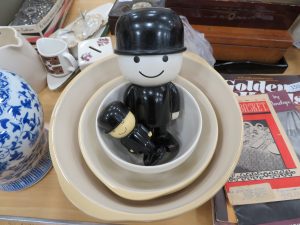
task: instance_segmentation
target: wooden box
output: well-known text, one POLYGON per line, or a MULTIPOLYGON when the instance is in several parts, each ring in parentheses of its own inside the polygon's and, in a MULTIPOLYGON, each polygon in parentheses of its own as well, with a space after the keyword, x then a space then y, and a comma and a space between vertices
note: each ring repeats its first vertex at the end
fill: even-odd
POLYGON ((227 27, 221 26, 209 26, 192 24, 193 28, 205 34, 205 38, 210 42, 213 48, 213 55, 217 60, 244 61, 250 61, 264 63, 277 63, 283 56, 286 51, 292 44, 292 38, 287 30, 262 29, 250 28, 227 27))
POLYGON ((185 1, 179 0, 166 0, 165 6, 174 10, 180 15, 185 15, 191 24, 240 27, 257 28, 280 29, 287 30, 293 23, 299 14, 300 12, 300 0, 189 0, 185 1))

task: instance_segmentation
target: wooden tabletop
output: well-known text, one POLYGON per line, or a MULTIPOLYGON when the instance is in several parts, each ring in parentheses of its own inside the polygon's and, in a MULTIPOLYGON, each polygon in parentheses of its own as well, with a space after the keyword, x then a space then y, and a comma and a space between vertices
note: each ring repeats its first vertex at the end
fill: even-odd
MULTIPOLYGON (((104 223, 106 221, 100 221, 87 215, 79 210, 69 202, 63 193, 58 183, 54 168, 46 176, 44 179, 32 187, 22 191, 12 193, 0 192, 0 224, 35 224, 41 222, 51 222, 54 224, 64 224, 68 223, 73 224, 80 224, 80 222, 104 223), (1 220, 6 220, 5 222, 1 222, 1 220), (12 222, 7 223, 8 220, 12 222)), ((208 202, 196 209, 174 218, 163 221, 149 223, 152 225, 168 224, 173 225, 179 225, 188 223, 190 225, 208 225, 212 224, 212 215, 210 202, 208 202)), ((62 91, 51 91, 47 88, 38 94, 44 109, 46 123, 50 121, 51 114, 57 100, 62 91)), ((102 4, 113 1, 107 0, 75 0, 66 19, 65 24, 68 24, 76 18, 79 12, 79 7, 88 10, 92 9, 102 4)), ((298 62, 300 62, 300 50, 292 47, 287 52, 285 57, 288 62, 289 66, 285 73, 286 74, 300 74, 300 67, 298 62)), ((145 224, 143 223, 131 223, 134 224, 145 224)))

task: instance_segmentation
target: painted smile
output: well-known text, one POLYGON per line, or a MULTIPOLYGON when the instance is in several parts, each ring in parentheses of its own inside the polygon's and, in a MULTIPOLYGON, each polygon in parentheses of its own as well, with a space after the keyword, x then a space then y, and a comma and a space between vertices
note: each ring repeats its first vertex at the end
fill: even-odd
POLYGON ((163 74, 164 72, 164 71, 163 69, 160 73, 154 76, 148 76, 144 74, 140 71, 139 72, 141 75, 147 78, 155 78, 163 74))
POLYGON ((127 128, 125 126, 124 132, 120 133, 119 134, 119 135, 123 135, 124 134, 127 132, 127 128))

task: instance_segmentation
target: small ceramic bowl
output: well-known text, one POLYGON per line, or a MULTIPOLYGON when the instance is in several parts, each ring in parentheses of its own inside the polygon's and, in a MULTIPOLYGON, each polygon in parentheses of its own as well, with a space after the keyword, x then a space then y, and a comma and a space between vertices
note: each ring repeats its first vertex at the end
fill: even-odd
POLYGON ((98 128, 97 123, 97 118, 104 108, 110 103, 117 100, 122 101, 124 93, 129 84, 128 82, 120 85, 111 90, 103 100, 98 109, 96 118, 95 119, 95 125, 98 139, 104 151, 111 160, 124 169, 141 174, 148 174, 161 173, 172 169, 182 164, 193 152, 200 137, 202 126, 202 117, 200 109, 195 99, 186 89, 179 85, 176 85, 180 93, 180 98, 181 107, 180 115, 176 120, 172 120, 167 130, 176 138, 180 145, 179 152, 174 159, 166 163, 152 166, 147 166, 134 164, 127 149, 121 144, 119 140, 112 137, 108 134, 98 128))

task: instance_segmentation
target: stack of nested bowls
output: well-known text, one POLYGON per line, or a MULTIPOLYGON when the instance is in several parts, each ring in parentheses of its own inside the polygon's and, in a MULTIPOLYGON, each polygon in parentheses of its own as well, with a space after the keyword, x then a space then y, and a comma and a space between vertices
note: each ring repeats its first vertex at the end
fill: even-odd
POLYGON ((62 93, 55 107, 51 121, 50 130, 50 151, 54 166, 58 176, 60 185, 68 198, 73 204, 86 213, 97 218, 111 222, 130 221, 152 221, 164 219, 175 216, 197 207, 209 200, 225 183, 233 171, 238 160, 241 151, 242 127, 241 115, 236 98, 221 76, 201 58, 187 51, 184 55, 182 68, 179 75, 173 82, 177 87, 181 95, 182 109, 181 115, 174 121, 170 123, 169 129, 172 134, 177 137, 180 143, 179 154, 172 160, 160 165, 148 166, 133 164, 128 157, 127 153, 119 142, 97 128, 97 118, 99 114, 111 101, 122 100, 123 93, 129 84, 121 75, 117 61, 117 56, 111 56, 88 67, 75 78, 71 82, 62 93))

